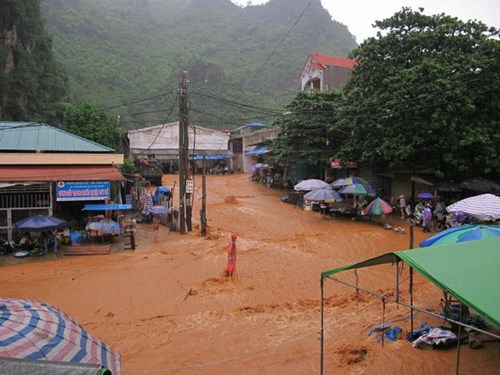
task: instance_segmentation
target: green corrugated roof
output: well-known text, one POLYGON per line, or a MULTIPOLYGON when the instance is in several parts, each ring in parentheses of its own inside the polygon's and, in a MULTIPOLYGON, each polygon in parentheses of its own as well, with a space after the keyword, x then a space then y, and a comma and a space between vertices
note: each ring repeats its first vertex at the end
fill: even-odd
POLYGON ((114 152, 115 150, 54 127, 43 123, 23 122, 0 122, 0 152, 32 152, 36 151, 53 152, 82 152, 105 153, 114 152))
POLYGON ((498 286, 500 282, 500 239, 497 237, 492 239, 488 239, 415 249, 384 254, 378 257, 323 272, 321 277, 324 278, 345 270, 395 262, 397 258, 411 265, 414 269, 440 288, 472 308, 479 314, 489 320, 496 328, 500 330, 500 290, 498 286))

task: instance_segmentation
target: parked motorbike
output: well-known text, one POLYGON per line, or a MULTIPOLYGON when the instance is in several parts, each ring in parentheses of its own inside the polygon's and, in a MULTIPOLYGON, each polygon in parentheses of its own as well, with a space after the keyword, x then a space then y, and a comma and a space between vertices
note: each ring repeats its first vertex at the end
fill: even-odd
POLYGON ((11 243, 5 238, 1 238, 0 241, 0 255, 4 255, 12 252, 14 249, 11 243))
POLYGON ((434 229, 436 232, 440 232, 451 227, 451 223, 449 221, 450 217, 451 216, 446 214, 440 213, 438 213, 436 217, 436 221, 434 223, 434 229))

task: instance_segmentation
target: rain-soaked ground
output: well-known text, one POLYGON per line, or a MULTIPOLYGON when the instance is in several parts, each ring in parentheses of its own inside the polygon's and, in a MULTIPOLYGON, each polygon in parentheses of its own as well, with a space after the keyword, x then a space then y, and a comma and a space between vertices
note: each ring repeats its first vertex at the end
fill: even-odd
MULTIPOLYGON (((199 235, 199 212, 201 205, 201 178, 197 177, 195 189, 192 232, 181 234, 161 227, 157 242, 153 241, 152 224, 137 224, 137 250, 123 250, 121 241, 116 239, 110 255, 80 256, 49 255, 37 258, 17 259, 7 256, 1 257, 0 279, 3 297, 26 298, 49 303, 65 311, 91 332, 121 354, 123 374, 218 374, 230 372, 236 374, 318 374, 320 367, 320 275, 322 271, 391 251, 409 248, 409 225, 396 216, 353 221, 347 218, 326 216, 316 212, 298 210, 292 205, 281 202, 280 198, 285 192, 251 181, 248 174, 207 176, 207 216, 211 234, 205 238, 199 235), (237 278, 223 278, 230 233, 237 233, 237 278), (402 233, 384 228, 384 224, 403 228, 402 233)), ((380 300, 328 280, 325 284, 325 341, 324 364, 325 374, 455 374, 456 350, 416 350, 403 338, 410 329, 409 310, 380 300), (384 321, 403 329, 397 341, 377 342, 377 337, 368 336, 370 329, 384 321)), ((500 344, 485 342, 480 349, 472 350, 466 344, 461 347, 460 374, 496 374, 500 363, 500 344)), ((395 268, 388 265, 358 270, 357 275, 360 286, 394 297, 396 278, 395 268)), ((415 299, 417 305, 439 311, 441 292, 417 274, 415 278, 415 299)), ((400 298, 408 302, 408 268, 402 268, 400 298)), ((439 326, 443 322, 420 313, 415 316, 415 327, 425 322, 439 326)), ((415 227, 415 246, 430 235, 415 227)), ((350 270, 340 276, 350 282, 356 282, 356 275, 350 270)), ((166 174, 163 184, 170 187, 178 176, 166 174)))

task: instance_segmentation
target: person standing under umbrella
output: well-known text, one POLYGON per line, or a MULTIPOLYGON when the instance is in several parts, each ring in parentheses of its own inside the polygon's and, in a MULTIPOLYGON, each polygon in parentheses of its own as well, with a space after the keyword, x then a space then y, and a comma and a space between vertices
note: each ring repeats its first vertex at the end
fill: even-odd
POLYGON ((226 272, 225 272, 227 277, 232 277, 235 275, 236 265, 236 243, 237 235, 238 234, 235 233, 231 234, 231 239, 228 248, 228 252, 227 263, 226 272))
POLYGON ((404 219, 405 215, 406 208, 407 204, 404 194, 401 194, 399 197, 399 204, 401 215, 401 219, 404 219))
POLYGON ((423 218, 422 227, 423 225, 423 232, 430 232, 430 225, 432 218, 432 212, 430 203, 427 203, 424 208, 422 216, 423 218))
POLYGON ((145 218, 146 219, 145 221, 147 222, 151 222, 149 218, 151 213, 151 209, 153 206, 153 197, 151 191, 149 187, 145 187, 145 189, 142 195, 141 199, 143 206, 141 213, 145 218))

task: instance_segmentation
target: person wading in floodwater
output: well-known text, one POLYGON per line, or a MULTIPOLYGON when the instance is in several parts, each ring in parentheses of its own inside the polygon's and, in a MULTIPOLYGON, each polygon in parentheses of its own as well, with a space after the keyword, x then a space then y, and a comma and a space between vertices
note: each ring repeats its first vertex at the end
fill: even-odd
POLYGON ((225 275, 228 277, 232 277, 235 275, 236 267, 236 244, 237 234, 233 233, 232 235, 231 233, 231 239, 228 247, 228 251, 227 264, 225 275))

